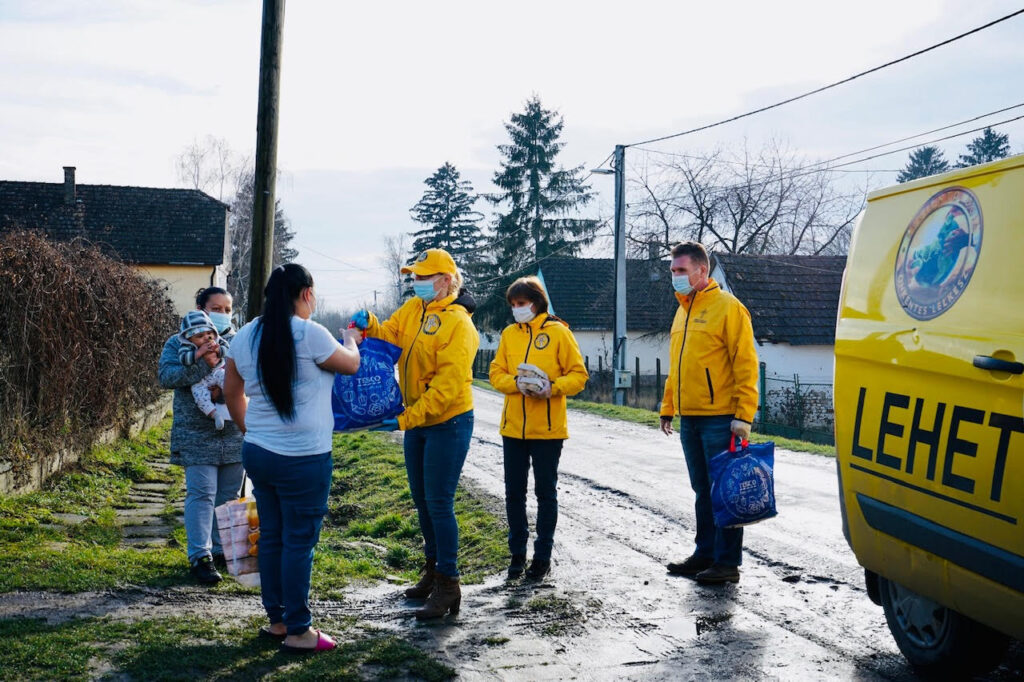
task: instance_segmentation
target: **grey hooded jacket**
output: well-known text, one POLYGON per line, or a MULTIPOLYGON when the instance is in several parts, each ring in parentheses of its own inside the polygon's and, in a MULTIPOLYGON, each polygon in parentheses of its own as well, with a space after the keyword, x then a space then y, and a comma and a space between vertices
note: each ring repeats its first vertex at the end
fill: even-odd
MULTIPOLYGON (((179 352, 182 342, 177 333, 166 341, 159 362, 159 383, 165 388, 174 389, 173 410, 173 421, 171 433, 171 463, 184 466, 199 465, 220 465, 240 462, 243 436, 233 422, 227 420, 223 430, 218 431, 213 420, 201 412, 196 405, 190 387, 212 371, 205 361, 189 367, 184 366, 179 359, 179 352)), ((230 343, 232 333, 223 336, 230 343)))

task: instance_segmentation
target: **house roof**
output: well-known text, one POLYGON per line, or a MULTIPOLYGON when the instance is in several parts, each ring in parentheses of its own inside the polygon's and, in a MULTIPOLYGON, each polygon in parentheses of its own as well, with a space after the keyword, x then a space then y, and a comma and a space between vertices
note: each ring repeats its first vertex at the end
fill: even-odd
POLYGON ((714 254, 725 275, 726 287, 750 310, 755 337, 760 341, 783 342, 795 345, 834 344, 836 319, 843 273, 846 262, 846 256, 801 256, 714 254))
MULTIPOLYGON (((541 268, 551 304, 557 316, 565 320, 573 330, 584 331, 592 330, 607 331, 614 328, 614 261, 610 259, 551 258, 542 263, 541 268)), ((669 332, 678 303, 673 295, 668 261, 627 260, 627 329, 631 331, 652 332, 669 332)))
POLYGON ((66 184, 62 183, 0 181, 0 233, 20 228, 31 229, 42 228, 52 239, 67 240, 79 237, 89 240, 122 261, 143 264, 183 264, 220 265, 225 259, 226 205, 198 190, 76 184, 74 204, 65 203, 66 184))

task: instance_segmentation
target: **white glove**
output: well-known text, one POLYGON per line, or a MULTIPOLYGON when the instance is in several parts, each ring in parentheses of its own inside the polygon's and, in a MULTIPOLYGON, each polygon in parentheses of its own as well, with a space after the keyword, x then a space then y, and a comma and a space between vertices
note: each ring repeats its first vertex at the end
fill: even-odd
POLYGON ((734 419, 730 425, 731 432, 742 440, 748 440, 751 432, 751 424, 742 420, 734 419))

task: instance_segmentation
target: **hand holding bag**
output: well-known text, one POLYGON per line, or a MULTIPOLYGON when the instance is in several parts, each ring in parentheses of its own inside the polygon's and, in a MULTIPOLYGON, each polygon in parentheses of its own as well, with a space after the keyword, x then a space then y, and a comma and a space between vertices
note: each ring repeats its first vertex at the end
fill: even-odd
POLYGON ((386 420, 395 418, 404 411, 401 393, 395 376, 394 367, 402 352, 401 348, 380 339, 368 337, 359 345, 360 367, 355 375, 336 374, 332 394, 332 404, 335 431, 354 431, 378 426, 386 420))
POLYGON ((774 461, 774 442, 751 444, 744 439, 738 451, 736 447, 736 438, 731 435, 728 449, 712 457, 709 463, 709 470, 711 481, 711 500, 715 525, 721 528, 731 528, 753 524, 777 515, 773 473, 774 461))

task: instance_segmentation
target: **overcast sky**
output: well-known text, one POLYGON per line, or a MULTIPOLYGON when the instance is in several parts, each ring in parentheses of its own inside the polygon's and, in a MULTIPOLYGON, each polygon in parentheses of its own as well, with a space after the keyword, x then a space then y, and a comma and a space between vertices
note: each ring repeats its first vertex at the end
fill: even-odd
MULTIPOLYGON (((499 158, 494 146, 507 141, 503 123, 534 93, 565 117, 563 163, 597 165, 615 146, 675 132, 797 94, 915 51, 1018 9, 1018 1, 864 0, 854 3, 789 0, 770 2, 584 2, 521 0, 515 3, 438 1, 359 3, 293 0, 286 11, 281 101, 278 195, 293 222, 300 262, 312 270, 322 296, 338 307, 353 308, 388 284, 379 262, 384 235, 414 230, 408 211, 423 191, 422 181, 448 160, 485 192, 499 158)), ((75 165, 79 183, 179 187, 173 160, 186 144, 209 135, 224 138, 237 150, 252 153, 255 137, 261 6, 256 0, 146 2, 65 0, 0 0, 0 179, 61 182, 63 165, 75 165)), ((829 158, 1024 102, 1024 20, 1021 16, 926 55, 793 105, 702 134, 654 145, 662 151, 685 152, 776 138, 807 158, 829 158)), ((610 213, 611 178, 597 176, 590 181, 602 194, 598 212, 610 213)), ((1024 126, 1020 121, 997 128, 1010 135, 1013 152, 1024 152, 1024 126)), ((904 166, 906 152, 864 164, 882 171, 904 166)), ((971 136, 940 144, 953 160, 971 136)), ((629 164, 643 164, 648 152, 629 150, 629 164)), ((871 182, 888 185, 895 174, 877 173, 871 182)), ((979 124, 1020 115, 1017 109, 979 124)))

